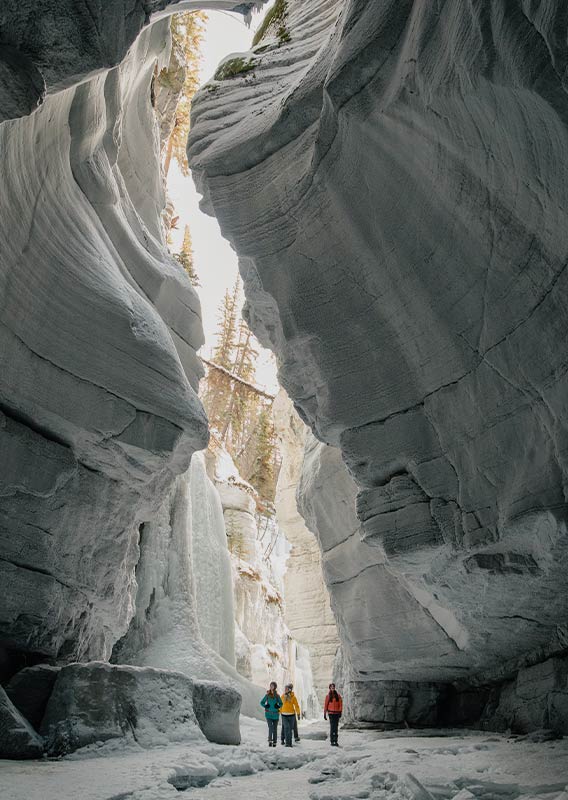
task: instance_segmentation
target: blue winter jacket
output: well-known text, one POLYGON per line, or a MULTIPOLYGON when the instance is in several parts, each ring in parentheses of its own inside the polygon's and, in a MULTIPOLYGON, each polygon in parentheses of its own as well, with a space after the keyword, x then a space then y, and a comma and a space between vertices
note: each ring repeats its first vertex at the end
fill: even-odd
POLYGON ((266 694, 260 702, 260 704, 265 710, 265 718, 274 720, 279 718, 279 711, 282 706, 282 700, 278 694, 272 697, 266 694))

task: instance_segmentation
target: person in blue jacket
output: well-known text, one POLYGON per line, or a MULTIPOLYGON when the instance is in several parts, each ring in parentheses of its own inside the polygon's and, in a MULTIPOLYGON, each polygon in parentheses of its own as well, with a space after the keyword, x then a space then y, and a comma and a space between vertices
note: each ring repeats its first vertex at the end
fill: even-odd
POLYGON ((265 709, 265 716, 268 726, 268 742, 270 747, 276 747, 277 741, 277 737, 278 723, 282 701, 277 691, 277 686, 276 682, 271 682, 269 689, 259 704, 265 709))

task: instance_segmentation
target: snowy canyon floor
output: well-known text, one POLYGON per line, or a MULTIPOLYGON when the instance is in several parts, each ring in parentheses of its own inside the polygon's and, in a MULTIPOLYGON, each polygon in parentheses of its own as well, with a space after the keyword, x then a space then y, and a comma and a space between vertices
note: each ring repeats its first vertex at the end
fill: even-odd
MULTIPOLYGON (((351 800, 357 798, 381 798, 387 800, 450 800, 458 795, 460 800, 568 800, 568 740, 536 742, 529 737, 508 738, 502 735, 465 731, 428 731, 385 734, 372 731, 343 731, 339 750, 331 749, 327 741, 305 738, 291 751, 280 746, 270 751, 265 744, 265 726, 261 721, 242 719, 243 742, 240 747, 184 744, 143 750, 110 743, 86 749, 64 759, 30 762, 0 761, 0 795, 3 800, 165 800, 182 794, 194 800, 222 800, 238 798, 278 800, 292 796, 295 800, 351 800)), ((324 730, 321 723, 302 725, 306 737, 324 730)))

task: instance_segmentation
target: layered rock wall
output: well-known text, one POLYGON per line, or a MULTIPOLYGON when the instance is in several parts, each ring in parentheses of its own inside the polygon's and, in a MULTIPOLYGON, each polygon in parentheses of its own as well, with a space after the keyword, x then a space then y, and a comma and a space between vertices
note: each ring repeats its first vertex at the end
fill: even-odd
POLYGON ((9 588, 0 613, 1 636, 8 646, 59 658, 109 657, 113 641, 124 631, 130 615, 139 526, 151 518, 176 474, 187 469, 192 452, 207 442, 206 418, 194 391, 200 374, 194 351, 202 341, 198 299, 186 278, 164 252, 157 215, 162 195, 156 161, 156 124, 147 97, 154 64, 167 42, 167 31, 160 25, 144 34, 121 67, 48 98, 33 117, 2 123, 2 239, 0 337, 3 464, 1 512, 2 583, 9 588), (140 202, 143 184, 148 202, 140 202))
POLYGON ((133 613, 140 530, 157 515, 176 478, 188 468, 192 452, 207 445, 207 422, 196 392, 201 369, 195 352, 203 342, 199 301, 185 273, 168 254, 160 224, 165 194, 159 167, 159 127, 150 98, 154 69, 169 63, 169 22, 157 21, 167 2, 127 3, 118 0, 87 9, 72 2, 5 2, 0 8, 0 151, 0 450, 0 582, 4 588, 0 605, 0 678, 30 661, 108 658, 115 640, 125 633, 133 613))
MULTIPOLYGON (((568 537, 566 523, 567 429, 565 349, 568 239, 566 183, 559 168, 568 152, 567 20, 565 4, 557 0, 542 3, 446 0, 435 4, 419 2, 289 2, 284 15, 285 36, 272 28, 246 58, 251 69, 205 86, 195 102, 188 154, 207 209, 218 217, 222 231, 238 252, 248 303, 246 314, 257 336, 278 354, 280 381, 319 440, 340 449, 348 468, 340 494, 320 509, 325 524, 318 529, 324 556, 336 617, 358 680, 487 680, 566 649, 568 537)), ((314 496, 327 486, 314 480, 314 496)))
MULTIPOLYGON (((361 726, 400 727, 406 725, 421 727, 468 725, 523 734, 532 730, 549 729, 561 735, 568 731, 568 656, 550 656, 550 648, 528 653, 517 659, 503 658, 495 668, 474 674, 465 666, 457 678, 441 669, 437 658, 460 634, 455 618, 398 573, 384 556, 362 539, 359 521, 354 512, 355 485, 348 473, 337 449, 320 443, 308 434, 298 493, 298 506, 311 530, 317 535, 322 551, 322 567, 337 622, 341 647, 332 672, 344 696, 346 722, 361 726)), ((455 647, 455 657, 464 659, 455 647)))

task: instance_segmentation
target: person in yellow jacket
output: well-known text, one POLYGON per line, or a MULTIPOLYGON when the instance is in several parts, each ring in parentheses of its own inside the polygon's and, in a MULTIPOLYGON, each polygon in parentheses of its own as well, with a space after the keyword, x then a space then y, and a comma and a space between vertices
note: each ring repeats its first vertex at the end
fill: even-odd
MULTIPOLYGON (((282 704, 280 711, 282 722, 282 731, 286 747, 292 747, 292 738, 296 721, 300 716, 300 708, 291 684, 285 685, 285 691, 281 698, 282 704)), ((296 737, 296 741, 299 741, 299 737, 296 737)))

